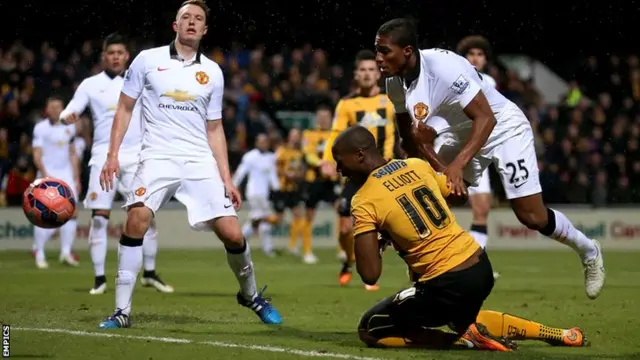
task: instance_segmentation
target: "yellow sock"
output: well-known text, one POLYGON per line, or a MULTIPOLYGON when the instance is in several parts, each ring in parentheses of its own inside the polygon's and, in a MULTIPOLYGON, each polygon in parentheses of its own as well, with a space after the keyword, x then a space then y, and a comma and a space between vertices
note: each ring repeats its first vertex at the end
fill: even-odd
POLYGON ((298 237, 301 230, 301 219, 294 218, 291 222, 290 226, 290 230, 289 249, 293 251, 296 247, 298 241, 298 237))
POLYGON ((339 254, 344 251, 346 252, 342 245, 342 244, 339 239, 340 239, 340 228, 341 224, 340 221, 340 217, 338 217, 336 222, 337 236, 338 240, 338 245, 337 249, 338 253, 339 254))
POLYGON ((354 243, 354 239, 353 234, 354 233, 350 232, 346 234, 340 234, 339 241, 343 250, 345 251, 346 255, 347 261, 351 263, 355 262, 354 243))
POLYGON ((312 250, 312 222, 305 219, 301 221, 303 221, 302 228, 302 239, 303 255, 311 254, 312 250))
POLYGON ((509 339, 520 340, 530 339, 533 340, 551 340, 562 341, 565 330, 563 329, 548 327, 539 323, 510 314, 486 310, 481 310, 477 317, 476 322, 481 323, 486 326, 491 335, 498 337, 505 337, 509 339))

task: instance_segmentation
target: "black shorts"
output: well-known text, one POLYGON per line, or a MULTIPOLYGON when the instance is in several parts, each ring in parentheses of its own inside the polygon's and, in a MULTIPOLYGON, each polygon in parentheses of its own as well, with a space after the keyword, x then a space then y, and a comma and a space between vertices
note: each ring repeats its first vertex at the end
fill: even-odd
POLYGON ((342 191, 338 199, 339 200, 338 205, 338 214, 342 217, 351 217, 351 201, 353 197, 359 188, 359 187, 350 181, 347 181, 343 186, 342 191))
POLYGON ((335 191, 336 183, 331 181, 315 181, 317 182, 307 183, 306 186, 306 197, 305 201, 307 209, 315 209, 320 202, 323 201, 333 205, 333 204, 337 199, 338 197, 335 191))
MULTIPOLYGON (((416 283, 412 288, 406 289, 378 303, 364 314, 359 325, 359 331, 374 332, 385 327, 389 328, 410 330, 419 327, 435 328, 448 325, 458 332, 464 331, 474 322, 485 300, 490 293, 494 285, 493 270, 487 254, 483 253, 480 257, 480 261, 467 269, 446 273, 428 281, 416 283)), ((385 334, 373 334, 376 338, 385 337, 385 334)))
POLYGON ((302 197, 300 193, 296 191, 294 192, 286 192, 280 191, 273 194, 272 198, 274 206, 274 210, 278 213, 282 213, 287 209, 291 209, 297 207, 302 201, 302 197))

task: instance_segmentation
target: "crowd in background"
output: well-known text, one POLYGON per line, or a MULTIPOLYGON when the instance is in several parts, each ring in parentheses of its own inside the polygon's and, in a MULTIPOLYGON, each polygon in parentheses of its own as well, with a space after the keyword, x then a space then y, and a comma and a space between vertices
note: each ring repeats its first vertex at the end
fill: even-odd
MULTIPOLYGON (((640 64, 637 56, 612 56, 605 58, 592 57, 576 60, 574 76, 570 81, 570 89, 557 107, 543 104, 534 83, 496 65, 491 65, 488 71, 497 81, 499 90, 523 109, 531 121, 537 135, 537 149, 545 200, 549 203, 568 203, 602 205, 640 202, 640 192, 634 184, 640 184, 640 64)), ((276 144, 286 134, 286 128, 276 115, 280 110, 313 111, 320 104, 334 105, 340 98, 353 90, 351 80, 352 64, 331 64, 328 54, 308 44, 279 54, 269 54, 262 48, 247 50, 235 45, 228 51, 214 49, 205 53, 222 66, 226 76, 223 119, 229 145, 231 166, 236 165, 243 153, 252 148, 257 134, 267 133, 276 144)), ((19 195, 35 176, 31 155, 31 134, 35 123, 46 117, 42 110, 48 96, 55 94, 69 100, 81 80, 101 71, 99 42, 87 41, 77 48, 60 51, 45 41, 39 48, 27 48, 19 42, 0 50, 0 207, 6 197, 19 195)), ((86 164, 91 143, 91 129, 89 117, 85 113, 83 131, 79 136, 87 143, 84 159, 86 164)), ((492 182, 498 196, 503 194, 494 171, 492 182)), ((87 181, 86 170, 82 180, 87 181)))

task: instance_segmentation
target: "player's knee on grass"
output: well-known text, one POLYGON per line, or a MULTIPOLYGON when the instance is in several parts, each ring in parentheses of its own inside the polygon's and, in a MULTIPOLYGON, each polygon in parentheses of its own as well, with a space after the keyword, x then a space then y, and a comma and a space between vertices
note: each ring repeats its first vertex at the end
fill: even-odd
POLYGON ((511 200, 511 205, 514 213, 520 222, 528 228, 534 230, 541 230, 546 227, 548 220, 548 212, 542 200, 541 194, 537 194, 528 196, 511 200))
POLYGON ((210 225, 212 229, 223 243, 227 249, 240 249, 244 247, 245 241, 240 224, 239 223, 237 217, 228 216, 215 219, 210 221, 210 225))
POLYGON ((125 232, 129 236, 135 238, 142 238, 149 228, 153 219, 153 215, 152 211, 148 208, 144 206, 131 206, 128 211, 125 232))
POLYGON ((358 325, 358 336, 362 342, 371 347, 378 346, 378 340, 389 337, 399 336, 397 329, 390 314, 393 304, 395 296, 391 296, 379 302, 364 313, 361 318, 358 325))

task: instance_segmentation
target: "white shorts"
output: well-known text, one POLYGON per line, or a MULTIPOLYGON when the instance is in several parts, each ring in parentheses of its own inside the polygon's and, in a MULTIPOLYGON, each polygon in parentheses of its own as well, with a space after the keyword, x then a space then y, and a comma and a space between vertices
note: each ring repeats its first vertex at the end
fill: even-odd
POLYGON ((468 187, 468 191, 469 195, 492 194, 492 190, 490 180, 489 170, 487 167, 482 173, 478 181, 478 185, 474 186, 468 187))
POLYGON ((256 220, 263 219, 273 214, 268 197, 268 196, 255 196, 247 197, 247 201, 249 208, 249 220, 256 220))
POLYGON ((512 199, 519 198, 541 193, 542 189, 540 184, 538 162, 535 150, 533 130, 530 125, 526 124, 514 129, 514 135, 507 139, 501 144, 495 147, 484 156, 489 157, 496 167, 501 179, 507 199, 512 199))
POLYGON ((99 179, 106 157, 94 158, 90 159, 90 174, 86 197, 83 202, 84 208, 94 210, 110 210, 117 191, 125 198, 131 190, 131 185, 138 165, 137 154, 134 156, 119 156, 120 168, 120 176, 114 180, 114 189, 108 191, 102 190, 99 179))
MULTIPOLYGON (((65 182, 71 188, 74 199, 77 204, 78 200, 78 188, 74 178, 72 169, 58 169, 58 170, 51 168, 46 168, 46 164, 45 167, 48 173, 49 177, 61 180, 65 182)), ((38 179, 43 177, 41 173, 38 172, 37 177, 38 179)))
MULTIPOLYGON (((535 150, 533 131, 524 113, 514 105, 509 105, 499 116, 507 119, 514 126, 507 131, 503 128, 500 132, 501 136, 497 137, 492 134, 490 143, 479 152, 464 169, 463 178, 473 187, 482 188, 482 177, 485 175, 489 184, 487 167, 493 162, 500 175, 507 199, 520 198, 543 192, 540 185, 537 157, 535 150)), ((461 135, 446 132, 438 135, 434 143, 434 149, 446 165, 453 161, 464 145, 461 138, 466 138, 465 134, 461 135)))
POLYGON ((210 220, 222 217, 237 216, 231 200, 227 197, 225 188, 215 162, 200 162, 166 159, 148 159, 139 163, 130 190, 127 195, 126 207, 135 204, 142 203, 155 213, 174 196, 179 201, 186 207, 190 226, 195 230, 202 231, 208 231, 212 230, 204 223, 210 220))

